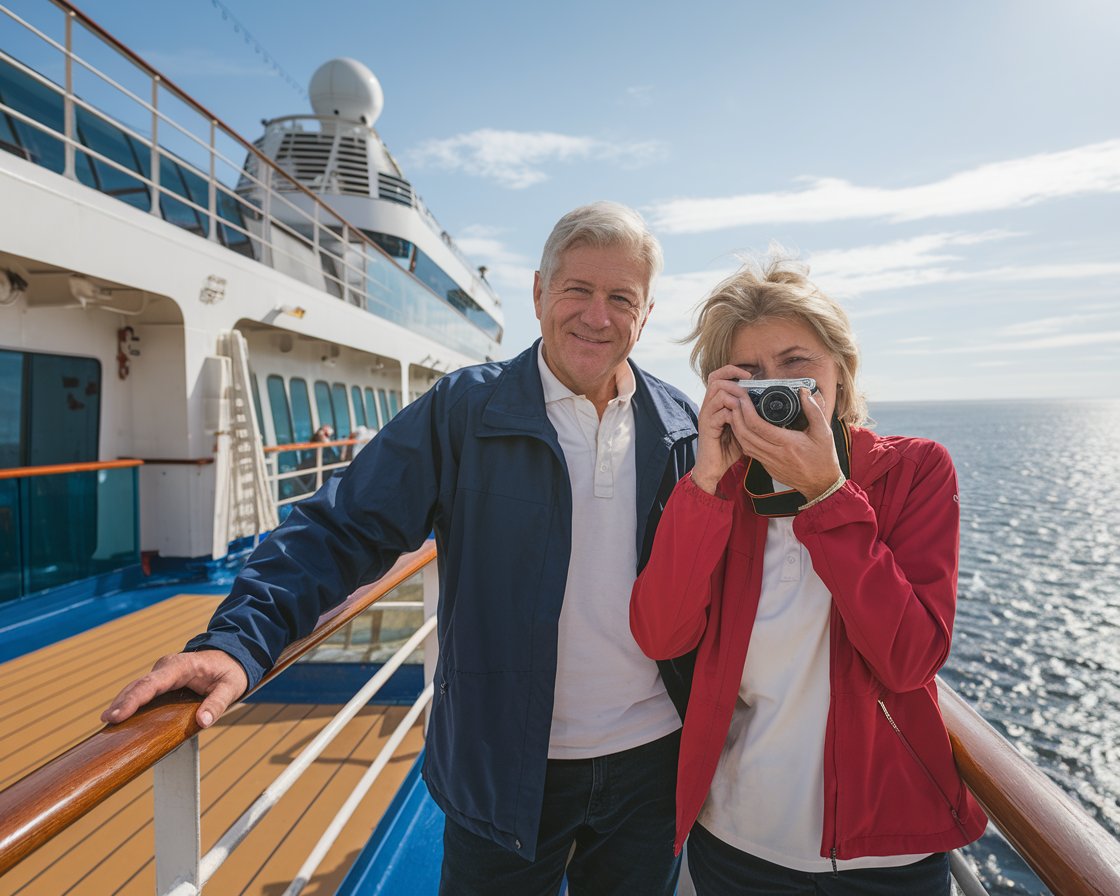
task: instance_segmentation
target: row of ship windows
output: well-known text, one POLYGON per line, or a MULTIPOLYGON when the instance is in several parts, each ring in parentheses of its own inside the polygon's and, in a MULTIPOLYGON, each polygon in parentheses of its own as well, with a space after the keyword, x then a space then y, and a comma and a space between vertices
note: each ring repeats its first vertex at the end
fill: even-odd
MULTIPOLYGON (((375 432, 399 412, 401 405, 401 391, 381 388, 350 386, 338 382, 330 384, 322 380, 315 381, 311 391, 303 378, 291 377, 286 384, 283 377, 273 374, 266 378, 266 388, 276 445, 308 442, 319 427, 330 424, 337 439, 349 438, 356 427, 361 426, 375 432), (314 417, 312 411, 312 394, 314 398, 314 417)), ((264 432, 264 418, 257 378, 252 376, 253 399, 260 429, 264 432)))

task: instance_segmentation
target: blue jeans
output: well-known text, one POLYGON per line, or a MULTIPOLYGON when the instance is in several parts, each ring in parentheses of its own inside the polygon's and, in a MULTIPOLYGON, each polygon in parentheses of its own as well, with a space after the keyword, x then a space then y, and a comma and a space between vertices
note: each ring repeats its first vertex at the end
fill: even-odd
POLYGON ((570 896, 673 896, 681 862, 673 853, 676 769, 680 735, 679 731, 648 744, 606 756, 584 760, 549 760, 535 862, 531 862, 446 818, 440 896, 557 896, 566 872, 570 896))
POLYGON ((697 824, 693 828, 688 839, 688 856, 689 870, 698 896, 738 896, 747 892, 755 896, 949 896, 951 891, 949 862, 947 853, 936 853, 913 864, 895 867, 816 872, 796 871, 768 862, 728 845, 697 824))

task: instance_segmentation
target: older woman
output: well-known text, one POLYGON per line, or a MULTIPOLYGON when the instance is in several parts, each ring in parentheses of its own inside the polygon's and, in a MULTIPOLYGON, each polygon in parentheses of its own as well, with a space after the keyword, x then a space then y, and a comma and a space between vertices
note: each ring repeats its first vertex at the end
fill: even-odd
POLYGON ((701 307, 691 359, 708 386, 701 409, 696 466, 677 486, 665 509, 649 561, 633 589, 630 624, 639 645, 652 659, 676 658, 696 649, 694 678, 682 738, 677 788, 677 850, 689 834, 689 865, 699 896, 749 893, 816 894, 949 894, 948 850, 967 844, 984 832, 985 817, 958 775, 937 702, 934 678, 948 656, 955 609, 959 522, 955 471, 945 448, 925 439, 878 436, 864 427, 867 406, 856 388, 858 353, 846 314, 789 260, 777 259, 761 269, 749 266, 719 285, 701 307), (739 379, 813 378, 820 391, 800 390, 805 429, 777 427, 761 419, 739 379))

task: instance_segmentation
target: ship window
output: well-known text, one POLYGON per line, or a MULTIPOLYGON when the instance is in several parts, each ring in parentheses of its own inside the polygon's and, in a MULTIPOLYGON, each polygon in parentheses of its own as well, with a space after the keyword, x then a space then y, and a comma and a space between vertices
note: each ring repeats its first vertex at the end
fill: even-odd
POLYGON ((399 390, 389 390, 389 402, 391 414, 394 418, 398 414, 401 406, 401 402, 400 398, 401 394, 399 390))
POLYGON ((291 444, 293 440, 293 431, 287 396, 283 380, 279 375, 270 375, 266 381, 276 440, 276 445, 291 444))
POLYGON ((264 429, 264 419, 261 402, 258 380, 255 373, 251 373, 250 377, 252 397, 258 430, 263 439, 264 429))
MULTIPOLYGON (((76 118, 79 139, 82 144, 131 171, 141 172, 140 163, 132 142, 120 129, 113 127, 86 110, 78 108, 76 118)), ((125 173, 98 159, 89 157, 96 182, 94 186, 99 190, 115 197, 137 208, 147 210, 151 204, 149 189, 139 178, 125 173)))
POLYGON ((101 375, 100 363, 94 359, 38 353, 0 351, 0 467, 35 466, 96 461, 98 457, 101 375))
POLYGON ((364 404, 362 402, 362 396, 360 387, 356 386, 351 386, 351 394, 354 416, 356 425, 367 426, 364 404))
POLYGON ((414 269, 415 276, 449 304, 495 340, 500 339, 502 330, 498 322, 479 306, 475 300, 429 257, 417 248, 414 269))
POLYGON ((314 383, 314 394, 319 426, 329 425, 337 432, 337 428, 335 424, 333 409, 331 403, 330 389, 327 383, 321 380, 314 383))
POLYGON ((378 395, 381 421, 383 427, 390 420, 392 415, 390 414, 387 394, 385 389, 378 389, 378 395))
POLYGON ((371 429, 378 430, 379 426, 376 403, 374 392, 372 388, 367 387, 364 391, 366 415, 368 423, 367 424, 371 429))
POLYGON ((306 442, 310 440, 313 433, 313 428, 309 396, 306 381, 301 378, 292 378, 289 383, 295 442, 306 442))
POLYGON ((164 191, 169 190, 181 196, 188 196, 183 180, 183 173, 180 166, 165 156, 161 156, 160 163, 160 206, 163 218, 169 222, 189 231, 199 234, 205 234, 208 229, 203 227, 198 214, 195 209, 164 191))
POLYGON ((336 438, 342 439, 350 437, 351 429, 351 419, 348 405, 346 387, 341 383, 335 383, 332 387, 332 402, 336 424, 336 438))
POLYGON ((363 230, 363 232, 369 239, 375 243, 391 257, 397 259, 410 259, 412 252, 412 243, 399 237, 374 231, 363 230))
MULTIPOLYGON (((39 84, 9 64, 0 61, 0 100, 10 107, 60 134, 63 132, 63 104, 61 95, 39 84)), ((64 169, 64 150, 61 140, 40 129, 16 121, 15 127, 20 143, 30 160, 60 174, 64 169)))

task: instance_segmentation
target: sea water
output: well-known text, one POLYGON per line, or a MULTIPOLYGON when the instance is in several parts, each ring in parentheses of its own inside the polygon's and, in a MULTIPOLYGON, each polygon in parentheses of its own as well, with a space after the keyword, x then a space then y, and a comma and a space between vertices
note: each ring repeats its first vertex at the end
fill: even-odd
MULTIPOLYGON (((942 676, 1027 758, 1041 769, 1113 835, 1120 838, 1120 401, 1040 401, 872 403, 876 432, 930 437, 948 447, 957 469, 961 507, 961 549, 958 602, 953 649, 942 676)), ((992 893, 1043 894, 1048 892, 991 829, 969 852, 992 893)))

